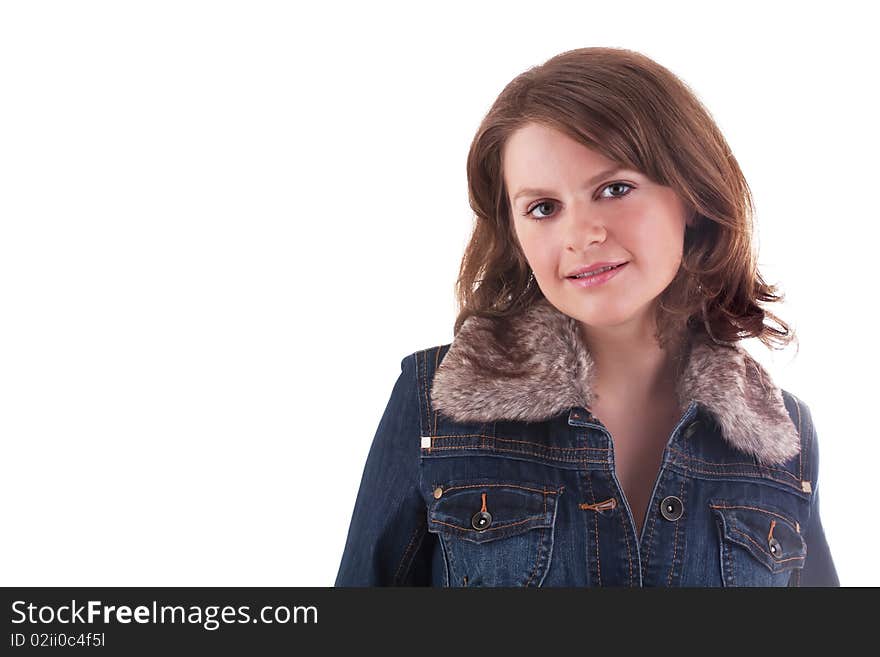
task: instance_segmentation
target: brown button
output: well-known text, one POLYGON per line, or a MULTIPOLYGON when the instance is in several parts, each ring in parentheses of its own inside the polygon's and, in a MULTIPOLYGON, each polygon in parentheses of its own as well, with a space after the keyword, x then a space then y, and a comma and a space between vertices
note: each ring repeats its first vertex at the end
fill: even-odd
POLYGON ((434 489, 433 493, 434 499, 438 499, 442 496, 443 492, 443 488, 438 486, 434 489))

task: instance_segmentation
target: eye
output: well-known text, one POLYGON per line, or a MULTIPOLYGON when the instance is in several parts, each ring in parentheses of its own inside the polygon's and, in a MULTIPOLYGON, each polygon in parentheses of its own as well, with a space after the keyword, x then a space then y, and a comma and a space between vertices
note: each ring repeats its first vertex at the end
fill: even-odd
POLYGON ((530 216, 534 219, 539 220, 543 220, 547 216, 536 216, 532 214, 537 208, 548 205, 553 206, 555 205, 555 202, 546 200, 541 200, 535 204, 530 207, 524 214, 526 216, 530 216))
MULTIPOLYGON (((529 216, 538 222, 548 218, 553 215, 534 215, 533 212, 543 206, 555 206, 557 202, 546 199, 541 199, 530 206, 522 215, 529 216)), ((606 198, 610 200, 619 199, 629 194, 629 190, 633 189, 633 185, 618 181, 606 185, 601 192, 613 188, 626 188, 626 191, 609 196, 605 196, 600 193, 600 198, 606 198)))
MULTIPOLYGON (((604 187, 602 191, 614 187, 624 187, 632 190, 632 186, 626 183, 618 181, 619 182, 614 182, 604 187)), ((614 195, 606 198, 616 199, 614 198, 621 198, 629 193, 629 191, 618 195, 614 195)))

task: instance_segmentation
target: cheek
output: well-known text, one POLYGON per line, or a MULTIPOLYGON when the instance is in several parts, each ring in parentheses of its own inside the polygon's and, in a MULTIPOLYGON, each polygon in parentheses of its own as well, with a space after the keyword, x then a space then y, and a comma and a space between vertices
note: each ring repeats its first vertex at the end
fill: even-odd
POLYGON ((537 246, 529 253, 527 253, 531 266, 538 276, 548 279, 556 275, 558 260, 554 251, 542 244, 537 246))
POLYGON ((667 258, 672 269, 677 269, 682 260, 684 243, 684 222, 671 221, 665 236, 665 241, 667 258))
POLYGON ((553 266, 552 262, 554 250, 546 234, 540 235, 535 231, 529 230, 528 227, 519 227, 516 232, 518 242, 524 254, 532 269, 540 274, 542 272, 553 266))
POLYGON ((533 246, 536 241, 534 237, 533 232, 529 230, 528 226, 524 226, 521 221, 512 220, 513 233, 516 240, 524 254, 529 258, 530 254, 533 250, 533 246))
POLYGON ((682 259, 684 239, 684 224, 667 217, 655 217, 641 222, 631 224, 632 229, 628 235, 633 255, 644 263, 650 263, 657 266, 676 270, 682 259))

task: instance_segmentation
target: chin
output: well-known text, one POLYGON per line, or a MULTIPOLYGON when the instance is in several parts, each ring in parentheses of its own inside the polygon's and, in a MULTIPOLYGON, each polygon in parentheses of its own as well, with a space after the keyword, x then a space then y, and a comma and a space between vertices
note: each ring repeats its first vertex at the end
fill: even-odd
POLYGON ((604 315, 599 317, 585 316, 577 317, 581 322, 590 327, 600 329, 609 329, 625 325, 634 320, 636 315, 614 317, 610 317, 604 315))
POLYGON ((611 328, 628 324, 638 319, 645 309, 627 304, 626 308, 620 307, 619 303, 607 303, 599 300, 588 302, 579 302, 568 299, 566 303, 560 305, 549 299, 555 305, 568 315, 590 327, 601 328, 611 328))

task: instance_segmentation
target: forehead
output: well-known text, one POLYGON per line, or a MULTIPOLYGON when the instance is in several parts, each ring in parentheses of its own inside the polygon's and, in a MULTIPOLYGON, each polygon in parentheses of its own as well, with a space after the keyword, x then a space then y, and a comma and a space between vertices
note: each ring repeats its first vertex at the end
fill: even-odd
POLYGON ((638 175, 636 170, 608 158, 597 151, 554 129, 538 125, 529 125, 515 132, 506 144, 507 150, 503 155, 503 183, 509 203, 513 205, 530 197, 554 194, 560 185, 578 189, 586 189, 600 183, 602 179, 622 172, 638 175))
POLYGON ((502 150, 503 170, 505 178, 509 184, 541 184, 542 180, 533 180, 539 176, 560 176, 568 172, 576 172, 578 178, 614 166, 615 162, 593 149, 586 146, 555 129, 541 124, 530 123, 518 129, 509 137, 502 150))

